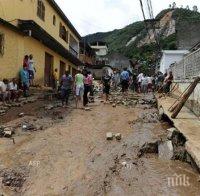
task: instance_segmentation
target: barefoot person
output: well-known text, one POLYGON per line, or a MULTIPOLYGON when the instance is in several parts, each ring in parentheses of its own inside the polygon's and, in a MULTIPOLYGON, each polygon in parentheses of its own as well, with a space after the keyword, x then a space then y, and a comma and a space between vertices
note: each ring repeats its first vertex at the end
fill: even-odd
POLYGON ((15 78, 13 78, 11 82, 8 84, 8 88, 10 92, 11 96, 11 100, 13 101, 17 101, 15 102, 19 101, 19 99, 22 94, 22 90, 19 89, 17 83, 17 79, 15 78))
POLYGON ((0 97, 2 100, 4 105, 5 103, 6 105, 6 100, 7 100, 9 104, 10 102, 10 95, 11 97, 10 92, 8 89, 8 80, 7 79, 3 79, 3 81, 0 81, 0 97))
POLYGON ((83 102, 83 101, 84 85, 84 77, 82 73, 81 74, 81 70, 78 70, 78 72, 75 76, 74 87, 76 98, 76 108, 78 108, 80 102, 84 103, 83 102))

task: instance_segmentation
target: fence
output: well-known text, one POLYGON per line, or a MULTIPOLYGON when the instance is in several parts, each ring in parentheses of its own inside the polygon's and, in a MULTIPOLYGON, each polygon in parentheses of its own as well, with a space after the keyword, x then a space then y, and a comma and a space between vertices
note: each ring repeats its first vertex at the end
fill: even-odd
POLYGON ((176 63, 173 65, 171 67, 174 77, 175 80, 184 80, 188 79, 189 80, 195 77, 200 75, 200 49, 198 49, 198 50, 192 53, 191 53, 183 58, 184 59, 179 62, 180 63, 176 63))

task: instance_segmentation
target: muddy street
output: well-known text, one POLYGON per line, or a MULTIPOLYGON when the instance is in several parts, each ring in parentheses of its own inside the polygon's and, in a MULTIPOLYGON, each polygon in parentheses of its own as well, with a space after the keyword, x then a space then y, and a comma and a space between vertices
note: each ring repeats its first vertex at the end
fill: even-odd
MULTIPOLYGON (((42 118, 46 123, 51 125, 33 132, 23 132, 19 129, 13 137, 15 138, 15 145, 10 139, 4 138, 0 138, 0 170, 1 180, 0 193, 4 195, 46 196, 55 195, 111 195, 115 196, 142 195, 200 195, 200 185, 198 172, 187 163, 182 162, 178 160, 168 160, 160 158, 157 153, 146 153, 139 157, 138 152, 145 143, 166 140, 168 132, 166 130, 172 126, 167 121, 159 121, 152 94, 146 96, 134 94, 129 95, 131 98, 122 99, 120 93, 113 93, 112 98, 109 103, 103 103, 100 98, 96 98, 95 103, 90 105, 91 110, 72 109, 73 107, 62 115, 63 118, 56 122, 46 118, 42 118), (114 137, 109 140, 105 139, 108 132, 115 134, 120 133, 123 137, 118 140, 114 137), (176 184, 176 178, 180 180, 176 184)), ((38 120, 39 116, 35 116, 33 122, 41 124, 43 120, 38 120)), ((7 123, 11 125, 16 123, 19 119, 16 119, 7 123)))

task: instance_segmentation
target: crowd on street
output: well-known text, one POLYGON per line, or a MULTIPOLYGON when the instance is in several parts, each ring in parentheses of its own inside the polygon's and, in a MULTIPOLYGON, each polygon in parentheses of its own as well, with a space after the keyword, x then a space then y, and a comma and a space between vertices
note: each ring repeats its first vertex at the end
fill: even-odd
MULTIPOLYGON (((106 69, 103 71, 101 81, 101 88, 100 90, 105 98, 105 102, 109 100, 110 89, 117 90, 119 86, 124 96, 127 96, 129 90, 139 93, 146 93, 158 91, 158 92, 169 93, 171 84, 173 80, 173 76, 171 71, 165 74, 159 72, 153 76, 142 73, 137 75, 131 72, 125 67, 122 71, 118 70, 114 70, 112 74, 106 69)), ((52 86, 55 93, 60 93, 61 98, 63 107, 66 107, 68 104, 70 95, 74 94, 76 102, 76 108, 82 107, 86 107, 89 103, 94 101, 94 79, 92 74, 90 70, 84 69, 79 69, 73 78, 69 71, 65 71, 64 75, 59 79, 58 69, 53 70, 52 86)), ((29 97, 29 87, 34 85, 34 78, 36 71, 33 58, 33 55, 25 55, 23 62, 23 66, 19 73, 19 79, 14 78, 10 81, 7 79, 3 79, 0 83, 0 99, 4 103, 14 101, 18 101, 20 96, 29 97)))

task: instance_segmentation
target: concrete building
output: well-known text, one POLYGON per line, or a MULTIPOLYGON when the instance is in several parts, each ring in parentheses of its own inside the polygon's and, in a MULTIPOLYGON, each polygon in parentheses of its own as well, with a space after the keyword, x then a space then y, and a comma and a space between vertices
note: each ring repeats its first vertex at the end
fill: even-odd
POLYGON ((0 67, 0 79, 5 78, 11 78, 17 76, 18 73, 22 65, 24 55, 29 54, 33 54, 35 62, 35 66, 37 71, 36 76, 36 82, 41 83, 39 84, 50 86, 51 84, 53 69, 58 68, 61 76, 66 69, 70 70, 72 74, 75 74, 77 67, 82 64, 79 58, 79 42, 81 37, 75 28, 55 2, 54 0, 0 0, 0 67))
POLYGON ((159 69, 162 73, 166 73, 166 72, 169 68, 171 64, 173 64, 177 62, 177 63, 183 59, 184 55, 188 54, 190 52, 186 50, 163 50, 162 53, 163 53, 162 56, 160 63, 160 65, 159 69))
POLYGON ((132 69, 131 62, 128 58, 121 54, 117 53, 114 53, 107 55, 109 63, 109 65, 113 68, 121 70, 124 68, 128 68, 132 73, 132 69))
POLYGON ((108 54, 108 47, 106 43, 101 41, 102 42, 98 42, 99 41, 91 43, 90 42, 91 48, 93 48, 95 50, 96 56, 96 65, 109 65, 108 59, 106 55, 108 54))
POLYGON ((86 67, 90 67, 94 66, 96 62, 95 55, 96 55, 94 49, 92 49, 88 43, 83 41, 81 41, 80 44, 80 59, 82 62, 86 67))

